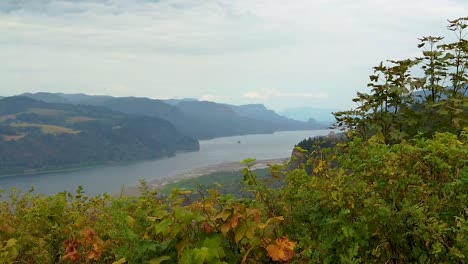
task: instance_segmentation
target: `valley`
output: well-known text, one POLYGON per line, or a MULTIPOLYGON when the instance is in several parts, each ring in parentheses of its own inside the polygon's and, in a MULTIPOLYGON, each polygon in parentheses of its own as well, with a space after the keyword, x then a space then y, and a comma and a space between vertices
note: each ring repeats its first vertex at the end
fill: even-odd
POLYGON ((177 152, 199 151, 198 140, 249 134, 270 134, 277 131, 318 129, 326 126, 311 122, 302 122, 283 117, 261 105, 251 105, 237 106, 197 100, 174 100, 166 102, 147 98, 127 97, 93 96, 81 94, 41 93, 27 93, 19 96, 7 97, 0 100, 0 175, 31 174, 66 170, 101 165, 174 156, 177 152))
POLYGON ((102 166, 97 165, 86 167, 81 167, 40 174, 33 173, 8 177, 0 177, 0 189, 9 190, 14 187, 18 190, 27 191, 34 187, 35 192, 49 195, 66 190, 73 193, 81 185, 88 195, 96 195, 104 193, 118 193, 123 189, 138 186, 141 179, 156 184, 178 180, 192 177, 193 174, 210 172, 230 170, 233 164, 239 164, 233 168, 240 168, 240 161, 250 157, 258 159, 260 164, 262 160, 276 160, 290 157, 293 147, 304 138, 324 135, 328 135, 329 130, 313 130, 309 131, 288 131, 269 134, 246 135, 229 137, 224 137, 208 140, 201 140, 199 152, 182 152, 168 158, 114 163, 109 163, 102 166))

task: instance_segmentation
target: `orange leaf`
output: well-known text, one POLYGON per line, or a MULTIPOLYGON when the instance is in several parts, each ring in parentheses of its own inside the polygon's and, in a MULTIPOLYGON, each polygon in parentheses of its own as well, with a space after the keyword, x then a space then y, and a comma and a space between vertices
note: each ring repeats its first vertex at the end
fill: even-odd
POLYGON ((15 228, 13 228, 5 224, 1 225, 0 226, 0 231, 2 231, 6 233, 14 233, 16 231, 15 228))
POLYGON ((228 223, 230 224, 231 228, 235 228, 239 223, 239 219, 241 216, 242 215, 238 214, 238 213, 230 217, 228 223))
POLYGON ((71 260, 69 261, 74 262, 77 260, 79 260, 80 256, 78 250, 77 251, 78 245, 75 241, 67 240, 64 242, 65 248, 65 255, 61 258, 64 260, 71 260))
POLYGON ((254 216, 256 225, 257 224, 259 224, 261 220, 261 214, 259 210, 256 210, 254 216))
POLYGON ((64 260, 68 260, 72 262, 74 262, 79 259, 79 254, 77 250, 76 252, 76 248, 75 250, 68 253, 64 255, 62 259, 64 260))
POLYGON ((209 234, 214 230, 214 226, 213 228, 209 223, 205 221, 205 223, 204 221, 201 225, 201 229, 207 233, 208 234, 209 234))
POLYGON ((88 251, 87 255, 86 255, 88 259, 99 260, 102 254, 102 252, 97 244, 93 244, 93 249, 92 249, 89 251, 88 251))
POLYGON ((231 228, 229 223, 224 223, 221 228, 221 231, 224 236, 226 236, 226 235, 229 231, 231 228))
POLYGON ((294 254, 294 250, 296 243, 290 241, 285 237, 281 237, 275 240, 275 244, 271 244, 266 247, 269 256, 275 261, 284 261, 286 262, 291 260, 294 254))
POLYGON ((83 240, 84 241, 82 241, 84 245, 91 245, 93 242, 96 235, 96 233, 94 229, 90 227, 84 227, 80 232, 81 237, 82 235, 83 240))
POLYGON ((254 217, 255 224, 259 224, 261 220, 261 213, 259 209, 251 209, 247 208, 246 210, 249 216, 250 215, 254 217))

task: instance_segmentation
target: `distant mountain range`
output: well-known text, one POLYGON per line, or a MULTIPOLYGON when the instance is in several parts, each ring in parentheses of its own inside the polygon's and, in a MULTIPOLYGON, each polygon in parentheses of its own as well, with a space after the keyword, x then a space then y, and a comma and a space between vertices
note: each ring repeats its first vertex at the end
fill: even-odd
POLYGON ((168 99, 162 100, 166 103, 170 105, 175 105, 179 103, 179 102, 188 101, 198 101, 198 99, 192 98, 185 98, 181 99, 168 99))
POLYGON ((290 108, 280 112, 280 114, 286 117, 296 120, 303 121, 307 121, 311 119, 319 123, 329 125, 336 121, 332 113, 333 112, 341 111, 339 109, 327 108, 302 107, 301 107, 295 108, 290 108))
POLYGON ((16 96, 0 99, 0 174, 8 174, 21 172, 63 168, 71 166, 85 166, 113 162, 158 158, 171 156, 180 151, 195 151, 199 149, 198 141, 181 133, 168 121, 153 117, 130 115, 110 110, 102 107, 56 103, 48 103, 22 96, 16 96))
POLYGON ((260 104, 254 104, 237 106, 193 99, 179 99, 159 100, 140 97, 128 97, 94 96, 82 94, 42 93, 27 93, 17 96, 0 98, 0 174, 9 174, 50 170, 65 169, 71 166, 86 166, 114 162, 157 158, 171 156, 180 151, 195 151, 199 149, 198 140, 234 135, 271 133, 277 131, 318 129, 327 127, 311 119, 306 122, 291 119, 280 115, 260 104))
POLYGON ((313 121, 305 122, 290 119, 279 115, 273 111, 266 108, 262 105, 247 105, 237 106, 205 101, 199 101, 195 99, 177 99, 161 100, 138 97, 127 97, 93 96, 82 94, 44 93, 27 93, 21 95, 46 102, 100 106, 116 111, 124 113, 157 117, 168 121, 174 125, 181 133, 197 139, 208 139, 218 137, 246 134, 252 134, 271 133, 276 131, 317 129, 327 127, 313 121))

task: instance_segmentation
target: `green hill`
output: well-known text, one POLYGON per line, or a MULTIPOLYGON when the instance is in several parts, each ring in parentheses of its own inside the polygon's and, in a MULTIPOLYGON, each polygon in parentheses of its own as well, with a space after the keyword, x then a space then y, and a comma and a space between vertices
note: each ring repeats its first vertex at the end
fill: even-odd
POLYGON ((157 118, 124 114, 98 107, 78 105, 46 103, 25 97, 9 97, 0 100, 0 174, 49 169, 57 169, 70 166, 82 166, 114 162, 166 157, 174 155, 177 151, 194 151, 199 149, 198 141, 180 133, 169 122, 157 118))

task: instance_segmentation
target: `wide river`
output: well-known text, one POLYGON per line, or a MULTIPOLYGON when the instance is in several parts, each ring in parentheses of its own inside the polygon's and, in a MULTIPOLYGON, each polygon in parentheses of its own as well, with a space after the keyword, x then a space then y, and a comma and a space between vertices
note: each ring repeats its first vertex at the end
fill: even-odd
POLYGON ((76 190, 78 186, 82 186, 87 194, 92 195, 100 194, 105 192, 110 193, 118 192, 122 187, 137 185, 140 179, 145 179, 149 181, 156 179, 167 178, 184 172, 203 167, 229 162, 237 162, 247 158, 254 158, 258 160, 282 158, 286 158, 290 156, 294 145, 305 138, 329 134, 329 130, 314 130, 310 131, 295 131, 277 132, 272 134, 250 135, 226 137, 200 141, 200 152, 181 153, 173 157, 156 160, 144 161, 126 164, 104 166, 73 171, 33 175, 23 175, 0 178, 0 189, 9 190, 13 187, 27 192, 33 185, 36 192, 46 194, 52 194, 66 190, 72 192, 76 190))

